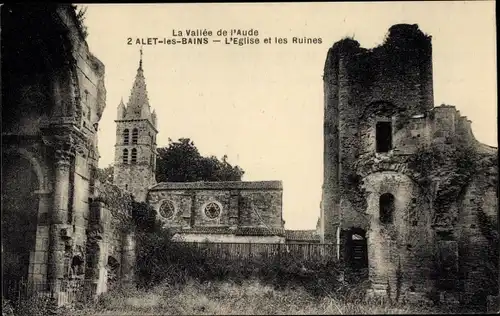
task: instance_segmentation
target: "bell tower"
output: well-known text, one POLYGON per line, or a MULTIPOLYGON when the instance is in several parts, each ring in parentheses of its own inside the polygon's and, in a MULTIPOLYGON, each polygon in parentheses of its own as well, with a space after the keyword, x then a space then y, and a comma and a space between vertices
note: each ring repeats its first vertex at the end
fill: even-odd
POLYGON ((149 187, 156 183, 155 177, 156 163, 156 146, 157 126, 155 110, 151 110, 149 102, 142 63, 142 48, 141 46, 139 65, 128 103, 125 105, 122 98, 117 110, 116 129, 115 160, 114 163, 114 184, 126 191, 132 193, 136 201, 145 201, 149 187))

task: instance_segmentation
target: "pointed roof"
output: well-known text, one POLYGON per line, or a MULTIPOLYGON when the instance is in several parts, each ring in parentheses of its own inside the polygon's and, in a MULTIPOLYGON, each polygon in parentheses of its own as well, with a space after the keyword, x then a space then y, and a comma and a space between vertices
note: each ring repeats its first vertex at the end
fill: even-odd
POLYGON ((137 118, 147 119, 151 120, 150 113, 151 113, 150 108, 147 90, 144 74, 142 66, 142 46, 140 52, 140 60, 135 79, 127 106, 127 117, 132 118, 139 119, 137 118))

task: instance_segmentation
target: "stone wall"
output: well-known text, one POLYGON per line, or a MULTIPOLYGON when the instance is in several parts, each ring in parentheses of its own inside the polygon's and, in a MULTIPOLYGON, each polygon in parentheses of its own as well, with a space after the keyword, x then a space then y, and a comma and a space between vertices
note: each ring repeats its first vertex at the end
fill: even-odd
MULTIPOLYGON (((73 7, 68 4, 31 5, 14 4, 2 7, 2 44, 5 48, 2 58, 2 94, 5 98, 2 110, 2 160, 6 166, 22 166, 27 173, 33 172, 33 177, 23 176, 19 179, 31 182, 24 186, 30 190, 25 196, 14 196, 11 191, 22 187, 11 177, 3 178, 2 187, 11 188, 3 192, 15 202, 13 206, 23 204, 27 212, 34 215, 34 230, 19 232, 27 235, 34 234, 33 242, 23 250, 30 255, 24 262, 29 262, 28 279, 37 282, 55 281, 87 277, 99 283, 105 271, 104 256, 110 255, 121 260, 123 244, 128 245, 117 227, 113 226, 118 218, 100 201, 94 199, 99 195, 95 190, 95 171, 99 160, 97 133, 99 121, 105 107, 106 91, 104 85, 104 65, 90 53, 81 24, 73 7), (36 205, 28 207, 24 201, 27 196, 34 197, 36 205)), ((2 223, 16 228, 16 223, 7 221, 2 223)), ((50 287, 54 291, 61 291, 56 287, 50 287)), ((100 291, 105 289, 100 285, 100 291)))
POLYGON ((253 227, 263 227, 271 229, 283 229, 282 208, 282 187, 280 182, 276 181, 266 182, 203 182, 181 183, 161 183, 153 187, 149 192, 147 202, 157 210, 159 219, 164 221, 168 227, 183 227, 187 229, 197 227, 230 227, 234 228, 253 227))
POLYGON ((320 227, 323 242, 337 242, 340 248, 340 259, 348 259, 346 238, 354 228, 367 232, 369 276, 373 292, 390 293, 391 297, 409 297, 428 292, 437 287, 447 291, 463 290, 470 297, 481 290, 480 281, 486 277, 486 262, 491 265, 491 248, 495 238, 485 236, 484 222, 491 222, 491 227, 496 227, 497 187, 497 149, 480 143, 475 139, 471 129, 471 122, 452 106, 444 105, 434 108, 432 82, 432 53, 430 36, 423 34, 416 25, 396 25, 391 27, 384 44, 370 50, 361 48, 358 42, 351 39, 344 39, 334 44, 328 53, 324 71, 325 118, 324 127, 324 178, 320 227), (479 157, 467 167, 467 161, 449 164, 453 157, 444 157, 442 169, 429 161, 415 169, 414 159, 432 148, 441 150, 441 156, 460 151, 463 146, 479 157), (377 152, 376 124, 380 122, 390 123, 390 150, 377 152), (382 223, 380 216, 381 208, 379 202, 385 193, 394 196, 394 223, 382 223), (435 205, 443 202, 443 194, 457 194, 457 199, 450 201, 445 212, 435 205), (458 192, 453 192, 456 181, 467 181, 458 192), (469 179, 466 168, 478 168, 473 171, 474 180, 469 179), (450 165, 458 170, 448 170, 450 165), (432 176, 424 175, 432 170, 432 176))

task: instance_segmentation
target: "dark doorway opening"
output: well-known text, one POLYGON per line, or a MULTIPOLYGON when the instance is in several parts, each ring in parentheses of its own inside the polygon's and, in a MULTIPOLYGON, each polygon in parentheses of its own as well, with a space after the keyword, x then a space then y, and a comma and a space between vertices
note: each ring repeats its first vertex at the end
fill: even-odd
POLYGON ((357 276, 366 278, 368 275, 368 249, 367 244, 366 233, 363 229, 357 228, 353 228, 347 232, 346 237, 346 259, 349 269, 352 274, 357 276))
POLYGON ((378 122, 376 125, 376 151, 380 153, 389 152, 392 148, 392 127, 391 122, 378 122))

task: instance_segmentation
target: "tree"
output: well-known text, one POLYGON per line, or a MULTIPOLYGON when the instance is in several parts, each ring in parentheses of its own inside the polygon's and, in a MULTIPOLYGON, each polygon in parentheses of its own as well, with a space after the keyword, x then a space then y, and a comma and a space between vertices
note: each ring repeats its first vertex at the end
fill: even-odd
POLYGON ((102 168, 97 168, 97 176, 98 180, 102 183, 108 182, 113 183, 114 169, 113 165, 111 163, 108 167, 102 168))
POLYGON ((188 138, 181 138, 177 141, 173 141, 169 138, 169 146, 158 149, 156 176, 157 182, 182 182, 205 181, 241 181, 244 171, 238 166, 233 166, 227 161, 227 157, 225 154, 220 161, 216 156, 204 157, 200 154, 193 141, 188 138))

